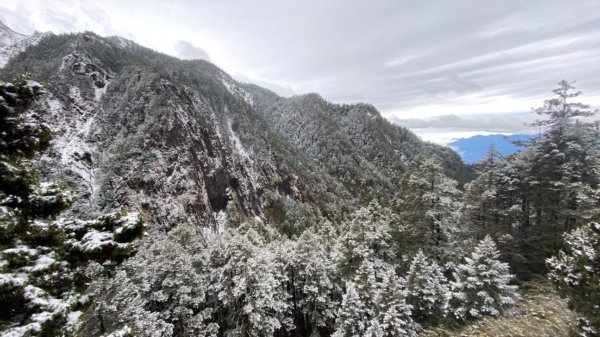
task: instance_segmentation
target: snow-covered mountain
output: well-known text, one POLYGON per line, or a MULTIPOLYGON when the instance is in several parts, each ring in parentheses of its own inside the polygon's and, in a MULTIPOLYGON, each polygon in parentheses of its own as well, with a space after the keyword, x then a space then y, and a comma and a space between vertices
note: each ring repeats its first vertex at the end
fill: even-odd
MULTIPOLYGON (((53 148, 42 158, 40 167, 45 177, 67 182, 80 194, 80 200, 72 211, 92 215, 102 211, 125 208, 146 212, 154 223, 170 226, 183 221, 215 228, 233 213, 267 224, 282 225, 285 221, 285 214, 303 209, 309 222, 319 218, 341 217, 350 209, 369 200, 376 194, 381 199, 393 195, 395 181, 410 158, 418 153, 439 155, 444 159, 449 173, 459 179, 464 167, 458 156, 446 148, 424 143, 406 129, 390 124, 371 105, 334 105, 313 94, 284 98, 257 86, 239 83, 217 67, 205 61, 182 61, 150 50, 118 37, 103 38, 91 33, 66 35, 44 35, 24 53, 16 55, 1 72, 4 81, 25 72, 31 72, 36 80, 48 83, 49 93, 37 108, 38 115, 54 130, 53 148)), ((33 40, 5 29, 12 42, 9 47, 33 40)))
POLYGON ((37 32, 29 36, 15 32, 3 23, 0 21, 0 67, 3 67, 8 61, 8 60, 24 50, 28 46, 36 43, 46 34, 37 32))
MULTIPOLYGON (((45 86, 47 93, 27 116, 44 123, 53 131, 52 146, 34 163, 43 181, 65 182, 77 196, 74 206, 60 216, 65 218, 94 219, 103 213, 124 211, 139 213, 147 223, 145 243, 157 242, 180 224, 188 224, 209 235, 246 223, 273 237, 292 236, 327 222, 339 223, 360 206, 367 205, 373 198, 388 202, 397 191, 398 180, 412 158, 418 155, 439 157, 449 175, 461 181, 468 171, 456 153, 447 148, 425 143, 408 130, 385 121, 374 107, 365 104, 343 105, 331 104, 315 93, 285 98, 258 86, 240 83, 211 63, 200 60, 186 61, 155 52, 119 37, 102 37, 89 33, 63 35, 43 34, 25 37, 3 27, 6 44, 0 48, 2 54, 10 58, 0 71, 0 80, 8 81, 26 72, 45 86)), ((91 313, 103 312, 105 303, 98 299, 97 307, 92 308, 82 328, 82 336, 97 336, 119 326, 119 315, 108 314, 98 318, 91 313)))
MULTIPOLYGON (((119 37, 103 37, 90 33, 25 37, 2 26, 5 44, 0 49, 8 60, 0 72, 3 120, 2 185, 7 192, 1 208, 3 244, 0 281, 2 285, 0 335, 15 336, 263 336, 418 335, 421 328, 456 327, 461 321, 474 322, 482 316, 529 312, 527 303, 522 308, 511 268, 526 281, 534 271, 546 274, 544 261, 559 248, 560 224, 596 218, 598 177, 597 133, 589 126, 568 129, 563 136, 541 134, 539 142, 518 156, 473 166, 483 172, 462 190, 460 185, 474 173, 452 149, 424 142, 407 129, 388 122, 369 104, 334 104, 315 93, 286 98, 253 84, 241 83, 211 63, 200 60, 182 60, 159 53, 119 37), (575 205, 559 219, 556 207, 562 203, 575 205), (551 189, 565 181, 577 182, 563 191, 551 189), (487 278, 493 288, 477 280, 487 278), (478 275, 491 270, 495 276, 478 275), (33 79, 18 77, 27 72, 33 79)), ((561 81, 566 98, 570 84, 561 81)))

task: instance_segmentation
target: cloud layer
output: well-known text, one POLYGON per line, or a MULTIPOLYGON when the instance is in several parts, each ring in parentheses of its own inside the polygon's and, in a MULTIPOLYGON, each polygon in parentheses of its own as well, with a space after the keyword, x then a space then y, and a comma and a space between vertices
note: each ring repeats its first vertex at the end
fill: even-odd
MULTIPOLYGON (((92 30, 104 35, 123 35, 151 48, 184 58, 207 58, 238 78, 264 85, 282 94, 319 92, 327 99, 338 102, 367 102, 376 106, 389 118, 417 125, 419 119, 443 116, 429 121, 441 124, 472 125, 462 117, 469 115, 525 112, 541 104, 560 79, 577 80, 577 87, 587 94, 581 98, 588 104, 600 106, 600 2, 595 0, 569 1, 554 0, 520 1, 413 1, 377 0, 367 4, 342 0, 320 1, 235 0, 218 2, 202 1, 147 1, 143 3, 106 0, 99 2, 76 0, 24 0, 0 4, 0 19, 18 31, 29 33, 34 29, 61 32, 92 30)), ((499 123, 514 131, 520 122, 490 117, 490 124, 499 123)))
POLYGON ((207 52, 203 49, 194 45, 187 41, 178 40, 175 44, 175 52, 177 57, 181 59, 200 59, 210 61, 210 58, 207 52))
POLYGON ((452 114, 437 116, 426 119, 418 119, 416 118, 404 119, 393 117, 390 119, 395 123, 413 129, 442 129, 452 131, 483 131, 491 133, 530 133, 535 131, 535 128, 530 125, 535 120, 535 116, 528 114, 497 114, 473 116, 463 117, 452 114))

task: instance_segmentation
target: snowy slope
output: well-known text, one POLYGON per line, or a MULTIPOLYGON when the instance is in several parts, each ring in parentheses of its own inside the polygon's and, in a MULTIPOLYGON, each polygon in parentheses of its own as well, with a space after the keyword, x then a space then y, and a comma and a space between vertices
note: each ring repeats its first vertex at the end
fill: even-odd
POLYGON ((0 23, 0 67, 4 67, 8 60, 24 50, 29 46, 35 44, 43 37, 50 33, 42 33, 36 32, 29 36, 18 33, 14 31, 1 22, 0 23))
MULTIPOLYGON (((160 54, 118 37, 103 38, 91 33, 69 35, 48 35, 4 68, 2 74, 6 80, 28 71, 36 80, 49 84, 49 93, 38 107, 38 114, 54 132, 53 146, 42 158, 38 167, 46 179, 67 182, 80 196, 72 211, 90 216, 120 208, 142 212, 154 223, 167 227, 186 222, 208 228, 223 229, 225 220, 239 221, 245 217, 268 227, 283 225, 287 213, 305 214, 293 225, 299 228, 324 218, 339 219, 362 203, 366 203, 380 190, 384 199, 393 196, 395 177, 402 172, 406 162, 418 153, 438 154, 448 163, 447 167, 462 167, 458 156, 449 150, 450 155, 444 154, 442 147, 430 147, 408 131, 385 122, 376 109, 368 105, 342 106, 325 101, 317 95, 307 95, 288 99, 271 95, 263 89, 239 83, 213 64, 199 60, 184 61, 160 54)), ((27 39, 6 30, 13 46, 27 39)))

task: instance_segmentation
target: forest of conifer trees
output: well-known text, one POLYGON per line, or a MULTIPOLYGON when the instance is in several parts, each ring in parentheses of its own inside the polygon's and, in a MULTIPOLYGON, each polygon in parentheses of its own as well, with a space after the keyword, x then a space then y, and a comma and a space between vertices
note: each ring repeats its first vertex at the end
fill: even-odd
POLYGON ((24 122, 23 116, 36 97, 44 94, 40 84, 24 79, 0 85, 1 166, 0 175, 2 266, 0 300, 4 335, 61 335, 73 328, 70 322, 83 314, 114 336, 138 335, 149 336, 414 336, 427 327, 460 325, 488 316, 513 315, 521 298, 519 286, 547 276, 581 317, 579 329, 583 336, 597 336, 600 329, 600 285, 598 275, 600 264, 599 186, 600 178, 599 127, 585 120, 593 114, 587 105, 575 102, 579 93, 566 81, 560 82, 554 97, 535 110, 542 133, 522 146, 522 152, 503 158, 491 147, 486 160, 476 165, 477 177, 463 187, 446 175, 438 159, 415 156, 400 179, 395 197, 384 204, 374 200, 339 224, 325 221, 297 235, 288 236, 270 232, 247 223, 218 233, 183 224, 161 236, 151 236, 132 246, 143 227, 138 215, 110 214, 93 221, 54 222, 54 216, 71 203, 65 186, 42 184, 26 163, 47 146, 48 133, 42 126, 24 122), (112 278, 110 283, 99 281, 112 278))

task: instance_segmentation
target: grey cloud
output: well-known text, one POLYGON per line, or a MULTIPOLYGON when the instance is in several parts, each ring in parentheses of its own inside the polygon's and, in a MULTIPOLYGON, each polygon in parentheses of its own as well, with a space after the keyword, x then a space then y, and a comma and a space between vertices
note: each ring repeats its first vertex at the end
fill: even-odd
POLYGON ((403 119, 392 117, 391 121, 396 124, 412 129, 440 129, 454 131, 480 131, 504 133, 531 133, 536 129, 528 125, 533 122, 536 117, 531 114, 500 114, 492 115, 463 117, 451 114, 438 116, 428 119, 403 119))
POLYGON ((234 74, 235 79, 241 82, 252 83, 268 89, 276 93, 281 96, 287 97, 292 96, 296 94, 292 88, 288 86, 272 82, 261 80, 253 79, 243 74, 234 74))
POLYGON ((30 13, 20 2, 18 6, 15 11, 7 8, 1 8, 0 13, 0 20, 10 28, 14 31, 24 34, 28 35, 34 32, 35 29, 33 24, 30 19, 30 13))
MULTIPOLYGON (((328 21, 322 21, 319 14, 312 20, 306 20, 307 14, 294 12, 297 18, 275 18, 274 21, 288 20, 283 29, 273 32, 260 25, 242 33, 252 38, 241 46, 249 67, 264 70, 265 76, 276 81, 295 82, 300 90, 321 92, 324 96, 335 101, 367 101, 384 110, 399 110, 480 91, 483 99, 509 95, 514 98, 546 97, 558 81, 564 78, 578 80, 584 91, 592 91, 598 87, 599 74, 595 66, 600 56, 600 37, 596 33, 600 27, 598 4, 589 3, 590 8, 574 8, 572 4, 550 1, 524 3, 520 1, 508 1, 500 3, 446 2, 442 1, 433 6, 400 2, 362 8, 346 3, 331 13, 322 7, 329 6, 316 4, 314 12, 328 14, 328 21), (506 24, 511 25, 516 29, 505 31, 498 30, 506 24), (306 22, 299 32, 296 21, 306 22), (561 13, 550 16, 543 14, 548 12, 561 13), (255 46, 264 46, 254 51, 249 48, 255 46)), ((267 16, 275 11, 266 9, 267 16)))
POLYGON ((210 61, 209 54, 203 49, 199 47, 194 45, 188 41, 178 40, 175 44, 176 56, 182 59, 200 59, 210 61))
MULTIPOLYGON (((467 0, 413 1, 379 0, 368 4, 338 0, 277 1, 273 0, 204 2, 147 0, 144 6, 115 0, 106 0, 95 4, 104 10, 111 19, 115 13, 134 12, 136 16, 150 22, 159 19, 164 26, 165 35, 157 37, 144 30, 136 30, 138 37, 157 46, 164 44, 163 52, 172 52, 173 42, 179 38, 177 55, 184 58, 208 58, 207 52, 189 42, 191 36, 197 36, 213 42, 210 56, 218 66, 237 74, 244 73, 254 82, 282 94, 309 92, 320 92, 325 98, 338 102, 369 102, 389 116, 400 118, 411 109, 435 104, 441 108, 436 114, 448 114, 442 109, 451 106, 459 110, 461 104, 486 105, 497 112, 507 112, 502 105, 504 100, 528 102, 518 107, 511 106, 511 111, 527 111, 533 99, 541 104, 560 79, 577 80, 577 87, 588 95, 600 96, 600 2, 592 0, 573 3, 560 0, 514 0, 475 2, 467 0)), ((57 25, 67 25, 61 18, 49 13, 57 25)), ((100 16, 100 21, 111 21, 100 16)))

